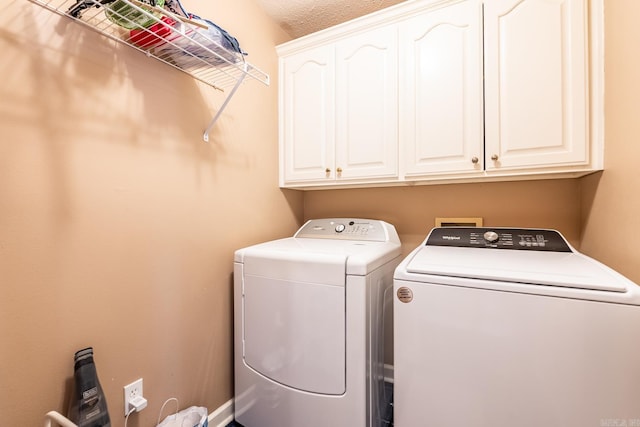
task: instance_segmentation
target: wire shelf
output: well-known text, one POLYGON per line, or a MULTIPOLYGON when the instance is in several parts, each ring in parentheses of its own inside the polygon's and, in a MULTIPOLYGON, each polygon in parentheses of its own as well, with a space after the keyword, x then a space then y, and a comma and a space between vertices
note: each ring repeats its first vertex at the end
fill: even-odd
POLYGON ((69 18, 111 39, 124 44, 188 74, 199 81, 227 93, 225 100, 204 132, 203 139, 207 142, 209 132, 240 85, 247 76, 267 85, 271 84, 269 75, 247 62, 237 46, 232 43, 233 38, 224 37, 214 23, 194 17, 186 17, 157 6, 136 0, 29 0, 57 14, 69 18))

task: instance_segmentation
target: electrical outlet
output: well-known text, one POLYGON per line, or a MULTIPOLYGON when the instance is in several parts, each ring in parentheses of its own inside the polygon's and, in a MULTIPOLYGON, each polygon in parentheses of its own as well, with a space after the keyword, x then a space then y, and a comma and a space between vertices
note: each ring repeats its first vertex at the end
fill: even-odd
POLYGON ((142 378, 141 378, 129 384, 124 387, 124 411, 125 417, 131 408, 129 402, 133 400, 134 398, 139 397, 143 397, 143 382, 142 378))

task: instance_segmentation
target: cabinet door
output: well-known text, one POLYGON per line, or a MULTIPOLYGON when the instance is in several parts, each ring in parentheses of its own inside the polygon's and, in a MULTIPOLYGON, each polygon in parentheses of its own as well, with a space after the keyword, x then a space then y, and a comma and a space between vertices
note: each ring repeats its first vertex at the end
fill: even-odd
POLYGON ((391 25, 347 38, 338 42, 336 46, 336 157, 337 179, 374 178, 397 177, 398 162, 397 101, 398 76, 397 29, 395 25, 391 25))
POLYGON ((482 6, 480 0, 469 0, 451 6, 425 13, 400 24, 400 37, 402 73, 400 103, 400 139, 404 145, 405 176, 482 171, 483 165, 482 28, 482 6))
POLYGON ((508 168, 521 168, 559 166, 585 164, 589 161, 587 92, 588 86, 586 54, 587 44, 585 0, 486 0, 484 10, 485 36, 486 167, 487 171, 508 168))
POLYGON ((333 171, 334 157, 334 97, 335 81, 334 72, 335 62, 333 45, 326 45, 281 58, 280 63, 280 118, 281 184, 328 179, 333 177, 327 170, 333 171))

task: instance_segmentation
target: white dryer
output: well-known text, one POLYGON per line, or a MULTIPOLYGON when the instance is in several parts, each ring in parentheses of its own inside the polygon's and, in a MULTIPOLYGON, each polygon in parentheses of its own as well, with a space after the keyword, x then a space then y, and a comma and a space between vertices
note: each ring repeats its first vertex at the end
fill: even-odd
POLYGON ((436 228, 397 268, 394 278, 394 427, 438 426, 520 427, 565 426, 570 427, 640 425, 640 291, 638 286, 602 264, 577 252, 557 231, 530 229, 436 228))
POLYGON ((379 425, 379 405, 384 387, 382 331, 385 289, 390 300, 392 296, 393 273, 400 260, 401 246, 395 229, 391 224, 376 220, 339 218, 308 221, 291 237, 236 250, 234 268, 235 371, 235 420, 246 427, 366 427, 379 425))

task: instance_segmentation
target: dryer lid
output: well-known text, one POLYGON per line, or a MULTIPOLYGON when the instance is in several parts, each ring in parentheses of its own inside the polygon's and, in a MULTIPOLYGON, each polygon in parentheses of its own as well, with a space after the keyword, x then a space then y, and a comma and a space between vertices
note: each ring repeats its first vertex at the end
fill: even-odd
POLYGON ((312 264, 317 261, 321 263, 329 265, 333 263, 341 268, 342 274, 364 276, 401 255, 401 243, 371 241, 322 239, 310 238, 290 237, 260 244, 237 250, 234 258, 235 262, 244 263, 247 257, 260 257, 266 259, 278 259, 293 260, 303 263, 312 264))

